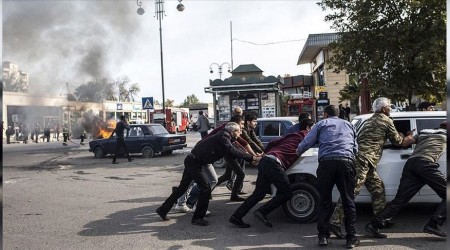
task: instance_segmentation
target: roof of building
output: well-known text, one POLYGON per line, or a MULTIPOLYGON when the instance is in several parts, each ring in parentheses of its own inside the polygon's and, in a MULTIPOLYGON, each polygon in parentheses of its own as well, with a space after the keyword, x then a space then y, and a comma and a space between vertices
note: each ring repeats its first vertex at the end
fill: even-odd
POLYGON ((311 63, 321 50, 322 49, 327 47, 330 43, 335 41, 339 38, 339 34, 337 33, 323 33, 319 34, 309 34, 309 35, 300 55, 297 64, 298 65, 309 63, 311 63))
POLYGON ((263 72, 262 70, 255 65, 253 64, 243 64, 245 65, 240 65, 233 70, 232 73, 240 73, 257 72, 263 72))

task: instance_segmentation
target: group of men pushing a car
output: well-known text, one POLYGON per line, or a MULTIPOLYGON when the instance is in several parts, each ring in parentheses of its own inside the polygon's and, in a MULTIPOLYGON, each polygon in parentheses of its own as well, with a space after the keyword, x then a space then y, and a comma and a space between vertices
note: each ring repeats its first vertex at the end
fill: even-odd
POLYGON ((442 198, 442 202, 423 229, 424 232, 446 238, 446 234, 441 228, 446 219, 445 201, 446 203, 446 179, 438 169, 438 160, 446 149, 446 122, 441 123, 440 128, 420 131, 416 135, 408 134, 404 136, 398 133, 390 117, 391 103, 387 98, 379 97, 372 104, 374 115, 366 121, 358 136, 353 125, 349 121, 338 118, 339 108, 331 104, 324 109, 324 119, 315 124, 310 118, 300 120, 299 128, 268 144, 261 155, 251 155, 232 144, 241 135, 241 125, 231 121, 221 131, 198 142, 184 160, 184 170, 180 184, 156 211, 163 220, 169 220, 167 215, 178 198, 183 195, 193 180, 199 186, 200 193, 191 223, 200 226, 207 226, 209 221, 203 220, 208 208, 211 188, 205 175, 202 171, 202 166, 210 164, 224 157, 242 159, 257 166, 258 172, 254 192, 237 208, 228 221, 239 228, 247 228, 251 226, 243 221, 243 217, 260 201, 265 197, 272 184, 276 187, 276 195, 253 212, 254 216, 268 227, 273 227, 266 215, 290 199, 292 195, 288 178, 285 171, 290 168, 305 151, 317 144, 319 144, 317 176, 317 187, 319 194, 317 227, 318 235, 318 245, 327 247, 331 232, 341 239, 346 239, 346 248, 353 248, 358 246, 360 242, 356 235, 355 225, 356 219, 355 197, 364 185, 372 196, 372 205, 375 218, 364 227, 366 232, 376 238, 386 238, 379 230, 393 225, 390 220, 424 185, 428 185, 442 198), (403 147, 416 143, 414 151, 405 164, 396 198, 387 206, 384 185, 377 173, 376 167, 382 155, 384 144, 386 140, 403 147), (333 211, 332 191, 335 184, 340 194, 339 200, 333 211), (341 228, 343 222, 346 234, 342 233, 341 228))

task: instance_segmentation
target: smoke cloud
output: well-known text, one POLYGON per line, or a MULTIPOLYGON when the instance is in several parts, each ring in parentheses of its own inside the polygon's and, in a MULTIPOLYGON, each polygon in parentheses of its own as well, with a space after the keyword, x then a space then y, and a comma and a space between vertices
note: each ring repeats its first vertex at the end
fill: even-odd
POLYGON ((123 62, 134 53, 132 44, 135 31, 142 25, 136 12, 137 7, 135 1, 3 1, 3 60, 17 64, 21 70, 29 74, 29 93, 65 94, 65 83, 69 82, 70 86, 74 87, 91 80, 106 78, 110 79, 118 77, 113 74, 123 62))

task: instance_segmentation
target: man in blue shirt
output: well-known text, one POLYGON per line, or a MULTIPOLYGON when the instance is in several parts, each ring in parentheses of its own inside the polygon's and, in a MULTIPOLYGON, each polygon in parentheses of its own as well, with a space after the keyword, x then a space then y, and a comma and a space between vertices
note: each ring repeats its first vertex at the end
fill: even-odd
POLYGON ((356 236, 355 224, 356 220, 356 211, 354 201, 355 174, 354 163, 355 155, 358 150, 356 139, 356 133, 352 124, 346 120, 338 119, 339 110, 335 105, 330 105, 324 108, 324 120, 319 121, 311 130, 301 143, 298 145, 297 154, 300 155, 319 142, 319 164, 316 173, 318 181, 318 189, 320 197, 318 205, 318 220, 317 225, 319 242, 319 246, 327 246, 330 235, 330 218, 332 214, 332 190, 335 184, 341 194, 345 217, 346 240, 347 238, 346 248, 352 248, 359 245, 359 241, 356 236))
POLYGON ((286 130, 284 134, 285 135, 292 133, 298 133, 300 130, 300 123, 305 119, 311 119, 311 114, 306 112, 302 112, 304 113, 300 113, 298 119, 298 123, 293 125, 286 130))

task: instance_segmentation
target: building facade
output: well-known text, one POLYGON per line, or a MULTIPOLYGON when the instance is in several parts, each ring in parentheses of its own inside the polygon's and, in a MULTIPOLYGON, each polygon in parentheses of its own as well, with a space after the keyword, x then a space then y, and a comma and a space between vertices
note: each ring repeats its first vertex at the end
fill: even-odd
POLYGON ((329 49, 328 45, 339 38, 337 33, 323 33, 321 34, 310 34, 300 54, 297 65, 310 64, 312 79, 313 77, 313 96, 318 98, 320 92, 326 92, 330 103, 334 105, 338 105, 340 96, 339 92, 349 81, 349 75, 344 71, 337 73, 333 72, 329 67, 328 61, 333 56, 333 52, 329 49))

